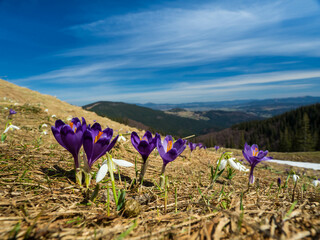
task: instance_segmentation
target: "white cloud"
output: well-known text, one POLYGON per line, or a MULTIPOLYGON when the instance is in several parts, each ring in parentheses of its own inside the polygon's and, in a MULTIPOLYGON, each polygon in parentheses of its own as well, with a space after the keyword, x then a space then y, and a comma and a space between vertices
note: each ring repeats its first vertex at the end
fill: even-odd
MULTIPOLYGON (((273 63, 255 70, 262 73, 240 75, 242 71, 246 72, 251 66, 232 65, 232 60, 236 58, 249 57, 320 57, 320 46, 319 33, 313 29, 320 28, 319 3, 309 0, 302 1, 296 0, 280 0, 276 1, 224 1, 207 4, 199 4, 193 8, 182 7, 178 8, 169 7, 109 17, 85 24, 75 26, 64 30, 72 33, 77 37, 90 38, 91 44, 80 48, 72 49, 55 54, 60 57, 81 57, 83 63, 67 66, 42 74, 13 81, 31 83, 37 81, 45 83, 67 83, 76 85, 71 92, 69 88, 58 90, 49 88, 46 93, 50 93, 70 102, 80 104, 92 101, 103 100, 119 100, 133 102, 142 102, 153 101, 157 102, 180 101, 209 100, 211 96, 230 99, 240 91, 247 93, 263 90, 275 90, 279 87, 270 83, 281 83, 289 91, 294 89, 298 86, 310 93, 310 84, 296 84, 298 79, 320 78, 320 70, 306 71, 297 70, 276 72, 272 67, 273 63), (181 68, 204 66, 209 64, 210 73, 219 72, 240 72, 238 76, 219 78, 207 77, 201 79, 198 74, 202 69, 189 69, 181 71, 181 68), (90 83, 92 87, 81 88, 82 83, 90 83), (222 62, 228 63, 221 68, 214 65, 222 62), (195 84, 190 83, 191 77, 185 74, 193 75, 195 84), (263 73, 266 67, 270 73, 263 73), (189 82, 182 78, 188 77, 189 82), (161 78, 165 79, 162 84, 161 78), (285 84, 291 82, 290 86, 285 84), (170 79, 172 83, 168 85, 170 79)), ((289 58, 289 62, 295 65, 296 59, 289 58)))
POLYGON ((116 41, 106 44, 89 46, 68 51, 61 55, 68 56, 85 56, 108 55, 124 56, 136 60, 129 63, 136 67, 135 62, 144 63, 148 66, 160 66, 172 64, 197 63, 205 61, 219 60, 234 56, 285 55, 298 54, 312 56, 320 56, 319 50, 320 42, 316 36, 296 34, 289 36, 285 33, 291 30, 282 26, 283 21, 318 15, 319 7, 314 1, 306 1, 302 4, 298 1, 269 1, 257 4, 250 2, 240 6, 236 2, 234 7, 213 4, 200 5, 196 9, 168 8, 155 11, 149 11, 111 17, 87 24, 75 26, 69 30, 94 35, 101 38, 115 37, 116 41))
POLYGON ((63 96, 63 99, 76 104, 83 104, 91 102, 103 100, 114 101, 137 102, 143 103, 147 102, 168 103, 172 102, 177 103, 195 101, 216 101, 223 100, 246 99, 250 98, 259 99, 274 97, 279 97, 279 90, 281 93, 280 97, 297 96, 302 96, 308 94, 315 95, 319 95, 317 90, 319 87, 320 71, 301 71, 299 72, 293 71, 291 72, 278 72, 259 74, 243 75, 231 77, 215 79, 211 81, 200 81, 192 83, 174 83, 168 86, 155 88, 153 87, 137 87, 133 88, 129 86, 100 85, 85 89, 79 88, 74 89, 75 95, 71 92, 66 90, 60 90, 58 95, 63 96), (85 92, 95 92, 94 96, 88 96, 85 92))

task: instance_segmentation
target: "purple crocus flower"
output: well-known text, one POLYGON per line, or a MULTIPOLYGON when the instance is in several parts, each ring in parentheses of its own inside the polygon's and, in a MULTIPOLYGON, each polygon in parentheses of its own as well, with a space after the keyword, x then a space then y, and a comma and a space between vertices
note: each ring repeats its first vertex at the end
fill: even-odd
POLYGON ((88 165, 86 171, 90 172, 92 166, 95 161, 96 161, 105 154, 111 150, 117 141, 119 135, 118 135, 111 141, 113 135, 113 131, 111 128, 107 128, 102 131, 101 126, 100 124, 96 122, 92 126, 92 127, 89 126, 86 130, 83 135, 83 145, 87 158, 87 163, 88 165))
POLYGON ((60 119, 55 122, 55 126, 51 126, 51 129, 55 138, 62 147, 63 147, 71 153, 74 159, 75 169, 79 169, 79 161, 78 159, 79 151, 83 143, 83 134, 87 128, 85 119, 83 117, 82 120, 82 125, 78 118, 73 118, 70 123, 71 124, 66 124, 61 120, 60 119))
POLYGON ((17 113, 15 110, 11 109, 9 111, 9 116, 17 113))
POLYGON ((173 161, 185 150, 186 146, 186 141, 181 139, 179 139, 175 142, 173 144, 173 140, 172 136, 168 135, 169 136, 166 136, 162 144, 161 140, 160 135, 157 142, 157 148, 160 155, 163 160, 163 163, 165 167, 168 163, 173 161))
POLYGON ((272 159, 272 157, 266 157, 266 156, 268 153, 268 151, 259 151, 258 147, 255 143, 251 146, 246 143, 245 144, 243 152, 242 150, 243 155, 250 165, 251 167, 249 177, 249 183, 253 185, 254 181, 253 171, 256 165, 262 161, 264 161, 272 159))
POLYGON ((159 135, 157 142, 157 148, 160 155, 163 161, 163 163, 160 180, 160 186, 163 187, 164 183, 164 178, 165 168, 168 163, 173 161, 185 150, 186 146, 186 140, 179 139, 175 142, 173 142, 173 140, 172 136, 168 135, 169 136, 166 136, 163 142, 161 142, 161 138, 159 135))
POLYGON ((156 147, 157 139, 158 134, 156 133, 155 137, 153 138, 151 133, 150 131, 146 131, 146 132, 142 138, 139 138, 138 134, 136 132, 132 132, 131 136, 131 140, 132 144, 134 147, 141 155, 144 163, 146 162, 150 154, 154 149, 156 147))
POLYGON ((139 180, 140 184, 142 182, 148 165, 148 161, 147 161, 150 154, 154 149, 156 146, 157 140, 159 136, 158 132, 153 139, 151 132, 150 131, 146 131, 146 132, 142 138, 139 138, 138 134, 136 132, 132 132, 131 135, 131 140, 132 144, 134 147, 140 154, 142 156, 143 162, 140 173, 139 180))
POLYGON ((215 147, 214 145, 215 150, 217 151, 220 147, 216 145, 215 147))
POLYGON ((205 146, 201 143, 199 143, 196 145, 200 148, 198 149, 204 148, 205 150, 205 146))
POLYGON ((191 152, 196 149, 197 145, 197 144, 190 142, 189 141, 188 145, 190 149, 191 152))

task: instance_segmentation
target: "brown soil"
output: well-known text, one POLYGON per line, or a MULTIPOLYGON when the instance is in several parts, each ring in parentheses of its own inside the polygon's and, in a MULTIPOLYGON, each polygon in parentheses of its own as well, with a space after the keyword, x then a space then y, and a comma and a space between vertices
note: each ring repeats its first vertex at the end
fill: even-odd
MULTIPOLYGON (((226 179, 226 171, 212 186, 210 180, 210 166, 216 167, 216 162, 221 153, 210 150, 196 150, 191 155, 188 149, 180 157, 168 165, 166 171, 169 181, 167 201, 165 201, 165 192, 157 187, 162 161, 155 150, 149 157, 149 163, 143 187, 130 187, 135 175, 135 168, 121 168, 119 174, 115 174, 117 189, 126 189, 127 208, 134 206, 136 211, 140 210, 138 216, 131 216, 122 212, 117 212, 113 201, 111 201, 109 211, 106 203, 107 187, 109 183, 107 179, 100 184, 101 188, 97 199, 93 202, 88 199, 96 184, 93 179, 89 193, 75 184, 73 172, 73 161, 70 154, 57 143, 51 133, 50 125, 54 125, 55 119, 50 116, 54 114, 60 119, 66 120, 69 116, 84 117, 91 125, 95 119, 104 127, 108 126, 121 133, 129 131, 140 131, 98 116, 79 107, 70 105, 51 96, 47 96, 16 86, 0 79, 0 131, 4 129, 8 112, 4 107, 12 108, 18 112, 12 118, 12 123, 20 127, 19 131, 10 131, 4 144, 0 144, 0 232, 0 239, 144 239, 320 239, 320 187, 315 188, 311 183, 312 177, 320 177, 320 171, 300 169, 300 177, 293 197, 297 204, 292 204, 293 182, 289 179, 287 188, 282 188, 279 192, 276 182, 280 176, 283 183, 287 176, 285 167, 272 163, 260 164, 255 169, 256 183, 248 189, 248 173, 237 172, 231 180, 226 179), (40 126, 45 122, 48 126, 48 135, 42 135, 40 126), (241 194, 243 210, 241 210, 241 194), (178 195, 175 199, 175 189, 178 195), (48 113, 43 110, 48 109, 48 113)), ((111 153, 114 158, 127 160, 133 163, 137 160, 140 170, 140 156, 131 145, 130 136, 126 136, 128 140, 117 144, 111 153)), ((92 168, 95 173, 102 162, 101 158, 92 168)))

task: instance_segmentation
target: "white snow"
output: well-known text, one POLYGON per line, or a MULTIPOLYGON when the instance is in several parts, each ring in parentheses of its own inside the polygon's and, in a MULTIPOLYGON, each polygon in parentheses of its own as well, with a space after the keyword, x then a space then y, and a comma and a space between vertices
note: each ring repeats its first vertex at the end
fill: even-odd
POLYGON ((273 160, 268 160, 268 162, 274 162, 280 164, 287 164, 287 165, 299 167, 312 169, 316 170, 320 170, 320 163, 316 163, 302 162, 298 162, 282 160, 272 159, 273 160))

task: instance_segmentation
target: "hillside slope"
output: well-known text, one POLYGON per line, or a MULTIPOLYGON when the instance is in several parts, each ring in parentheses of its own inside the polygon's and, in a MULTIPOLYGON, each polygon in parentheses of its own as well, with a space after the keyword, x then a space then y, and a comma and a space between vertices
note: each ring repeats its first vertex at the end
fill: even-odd
POLYGON ((309 151, 320 150, 320 104, 308 105, 265 120, 244 122, 233 126, 231 128, 197 137, 197 141, 203 141, 209 146, 213 146, 216 144, 233 148, 237 147, 241 149, 246 141, 251 144, 256 143, 272 151, 289 152, 309 151))
MULTIPOLYGON (((64 120, 70 116, 85 117, 90 125, 95 119, 105 127, 110 126, 116 131, 123 132, 134 129, 63 102, 53 97, 43 95, 0 80, 0 126, 3 127, 9 112, 5 107, 12 108, 18 112, 12 116, 12 123, 19 126, 21 130, 11 131, 4 143, 0 143, 0 239, 121 239, 125 238, 130 239, 200 239, 208 233, 226 239, 257 239, 272 238, 268 229, 274 228, 274 239, 293 237, 300 233, 315 238, 320 235, 319 201, 320 197, 318 189, 309 186, 312 178, 319 176, 320 171, 306 170, 304 175, 298 183, 296 189, 296 203, 293 216, 287 217, 282 230, 282 225, 275 229, 273 222, 282 223, 283 216, 289 211, 291 205, 292 181, 288 181, 288 187, 279 193, 278 187, 275 183, 278 177, 286 178, 287 174, 282 167, 275 164, 260 165, 255 168, 255 179, 260 184, 248 189, 248 172, 236 172, 230 181, 225 173, 211 186, 211 166, 215 169, 217 160, 223 150, 216 152, 202 149, 193 151, 191 156, 190 150, 186 149, 181 156, 167 165, 168 186, 166 193, 157 187, 162 167, 162 160, 156 150, 149 155, 148 166, 142 187, 133 183, 136 176, 135 168, 120 168, 115 175, 115 184, 117 188, 125 191, 125 209, 129 211, 128 215, 116 210, 108 176, 99 184, 100 188, 96 199, 90 199, 96 186, 94 176, 88 190, 75 184, 72 155, 58 144, 48 128, 56 121, 52 114, 64 120), (49 135, 42 135, 44 129, 48 129, 49 135), (240 201, 244 207, 244 211, 240 211, 240 201), (308 187, 308 191, 303 191, 302 185, 308 187), (45 122, 49 127, 41 127, 45 122)), ((132 163, 136 162, 139 170, 141 163, 140 157, 129 140, 122 142, 117 142, 111 152, 114 158, 127 160, 132 163)), ((99 158, 92 168, 92 172, 96 173, 103 160, 99 158)), ((240 160, 241 155, 233 154, 240 160)))
POLYGON ((87 110, 92 111, 102 116, 106 116, 114 120, 128 124, 136 127, 143 126, 154 132, 159 132, 165 134, 170 134, 176 136, 184 137, 196 133, 204 133, 203 129, 208 127, 208 122, 201 120, 197 121, 197 120, 185 118, 167 114, 161 111, 126 103, 102 101, 83 106, 83 108, 87 110))
POLYGON ((93 111, 102 116, 106 116, 116 121, 122 122, 130 125, 136 127, 147 129, 165 134, 175 135, 173 136, 183 137, 194 134, 198 135, 223 129, 244 121, 262 119, 254 115, 235 111, 222 111, 194 112, 187 112, 182 109, 178 109, 165 113, 165 112, 135 105, 119 102, 114 102, 102 101, 100 102, 96 102, 82 107, 88 110, 93 111))
MULTIPOLYGON (((87 121, 92 123, 94 119, 100 122, 105 126, 108 126, 115 129, 122 129, 123 132, 135 129, 111 120, 105 117, 98 116, 97 114, 87 111, 80 107, 69 104, 60 100, 55 97, 48 95, 41 94, 38 92, 22 87, 16 85, 6 81, 0 79, 0 101, 1 105, 14 108, 20 107, 24 105, 38 108, 42 111, 48 109, 47 116, 56 115, 57 118, 66 119, 69 117, 77 117, 82 116, 89 120, 87 121)), ((55 119, 51 119, 49 123, 53 125, 55 119)), ((1 123, 3 127, 3 118, 1 123)), ((19 117, 19 111, 17 115, 19 117)))

